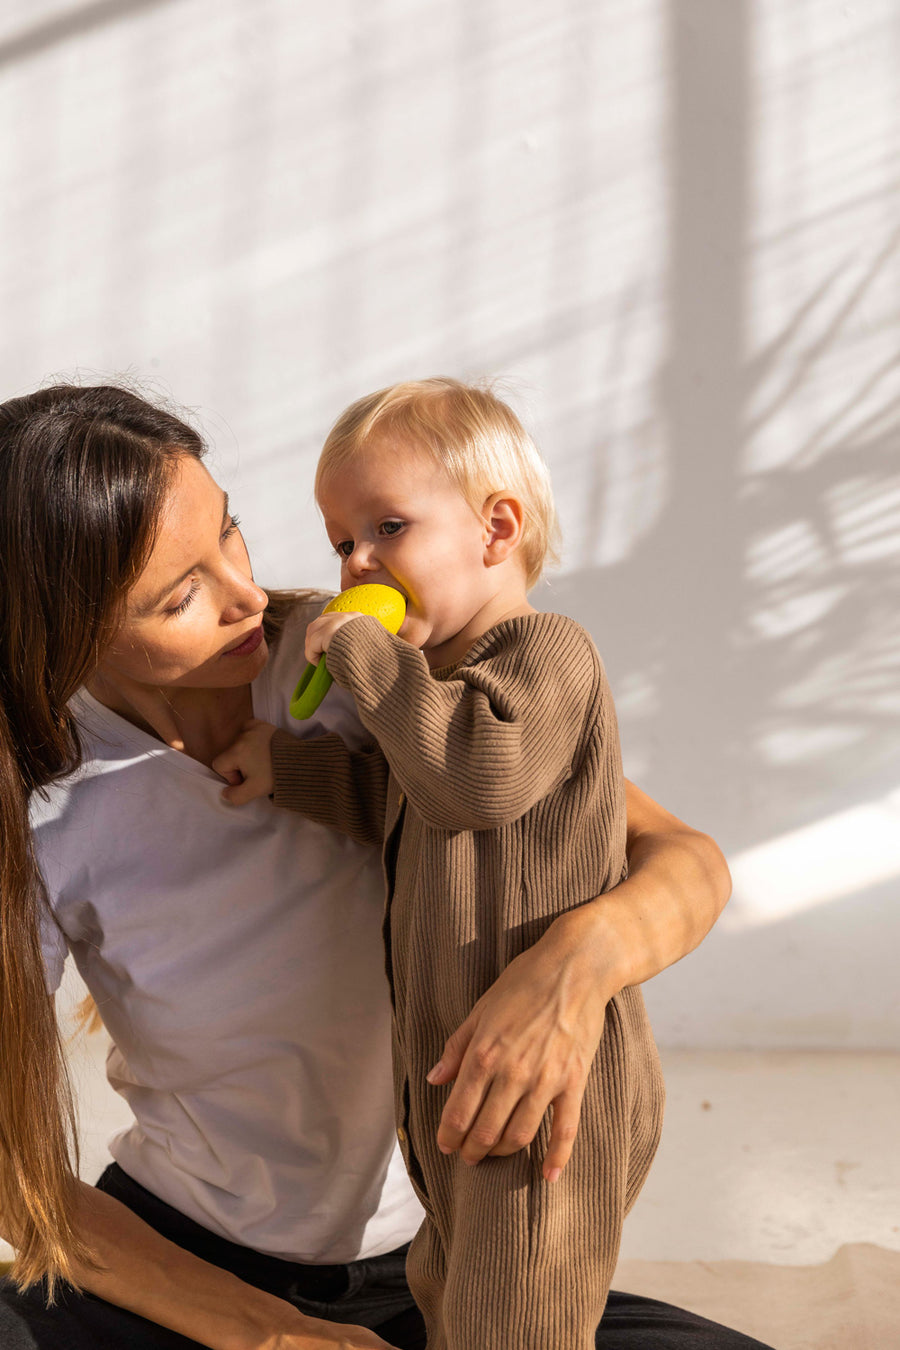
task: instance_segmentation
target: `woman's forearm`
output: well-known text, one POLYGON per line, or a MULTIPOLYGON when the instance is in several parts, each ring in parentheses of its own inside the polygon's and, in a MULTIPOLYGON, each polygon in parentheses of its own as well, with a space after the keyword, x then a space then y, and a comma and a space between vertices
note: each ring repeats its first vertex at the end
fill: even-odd
POLYGON ((98 1268, 78 1271, 79 1282, 86 1291, 217 1350, 243 1350, 267 1344, 263 1336, 278 1329, 297 1330, 299 1314, 288 1304, 251 1287, 230 1273, 208 1263, 168 1241, 118 1201, 91 1186, 82 1183, 80 1201, 80 1226, 94 1253, 98 1268))
POLYGON ((164 1238, 124 1205, 87 1183, 79 1183, 78 1226, 95 1259, 96 1267, 75 1270, 81 1289, 215 1350, 367 1350, 391 1350, 380 1337, 364 1329, 338 1325, 305 1316, 288 1302, 247 1284, 229 1272, 204 1261, 164 1238))
POLYGON ((627 782, 628 840, 629 878, 587 906, 579 916, 583 940, 588 941, 602 963, 604 979, 614 985, 610 992, 646 981, 694 950, 710 931, 731 894, 731 878, 725 859, 713 838, 690 827, 665 810, 634 785, 627 782))
POLYGON ((695 948, 712 926, 730 895, 730 876, 723 856, 711 838, 689 827, 628 782, 627 793, 629 879, 604 894, 558 916, 539 940, 506 968, 450 1039, 428 1080, 435 1085, 456 1080, 443 1112, 437 1140, 445 1151, 459 1150, 466 1162, 475 1163, 488 1154, 508 1154, 530 1143, 550 1102, 554 1108, 550 1143, 544 1162, 544 1174, 551 1180, 567 1162, 577 1129, 584 1084, 603 1031, 607 1004, 620 990, 651 978, 695 948))

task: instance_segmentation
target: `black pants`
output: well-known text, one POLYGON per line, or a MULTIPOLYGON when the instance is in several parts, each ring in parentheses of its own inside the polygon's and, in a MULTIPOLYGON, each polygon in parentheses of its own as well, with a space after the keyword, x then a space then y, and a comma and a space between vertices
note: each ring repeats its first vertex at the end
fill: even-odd
MULTIPOLYGON (((400 1350, 425 1350, 424 1323, 408 1291, 405 1276, 405 1250, 341 1266, 304 1266, 256 1253, 212 1234, 152 1195, 114 1164, 105 1171, 97 1186, 123 1203, 165 1237, 211 1264, 227 1269, 246 1282, 291 1302, 302 1312, 336 1322, 367 1326, 400 1350)), ((196 1350, 198 1343, 91 1296, 63 1292, 54 1307, 47 1309, 39 1286, 19 1296, 8 1280, 0 1282, 0 1350, 196 1350)), ((675 1307, 635 1295, 611 1292, 596 1339, 597 1350, 768 1350, 759 1342, 675 1307)))

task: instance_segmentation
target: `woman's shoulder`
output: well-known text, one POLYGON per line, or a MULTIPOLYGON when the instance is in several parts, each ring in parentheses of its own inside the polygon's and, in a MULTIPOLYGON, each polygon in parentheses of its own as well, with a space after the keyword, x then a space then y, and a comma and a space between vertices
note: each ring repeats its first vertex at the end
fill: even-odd
POLYGON ((288 662, 292 667, 303 654, 306 627, 317 616, 332 597, 332 592, 316 589, 268 591, 269 604, 263 618, 264 632, 271 654, 269 665, 271 674, 288 662))
POLYGON ((305 636, 307 625, 319 615, 334 593, 320 589, 288 592, 270 592, 270 609, 274 610, 274 637, 268 638, 272 655, 255 688, 254 699, 256 714, 295 735, 314 736, 336 731, 354 749, 368 736, 359 720, 352 694, 334 685, 313 717, 302 722, 295 721, 289 714, 290 699, 306 665, 305 636))
POLYGON ((284 633, 295 634, 298 630, 302 632, 313 617, 319 613, 333 596, 333 592, 319 589, 267 590, 269 603, 263 617, 264 633, 271 648, 277 647, 284 633))

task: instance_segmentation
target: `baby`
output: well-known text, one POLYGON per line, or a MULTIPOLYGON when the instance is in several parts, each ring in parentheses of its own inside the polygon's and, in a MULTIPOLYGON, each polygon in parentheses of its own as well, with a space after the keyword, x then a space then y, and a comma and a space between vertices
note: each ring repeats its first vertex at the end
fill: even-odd
POLYGON ((588 633, 567 617, 535 611, 527 599, 553 543, 555 515, 546 467, 514 413, 489 391, 442 378, 398 385, 358 401, 341 416, 325 442, 316 477, 316 497, 341 566, 341 588, 375 581, 395 588, 406 598, 407 616, 396 638, 371 617, 338 612, 319 617, 308 628, 306 655, 315 662, 325 653, 334 682, 351 692, 374 745, 352 754, 335 735, 302 740, 256 722, 215 767, 243 774, 240 799, 273 792, 275 802, 364 841, 382 843, 387 886, 386 960, 394 1012, 394 1072, 398 1135, 412 1182, 427 1214, 407 1258, 410 1285, 428 1323, 428 1350, 589 1350, 603 1310, 617 1257, 622 1223, 649 1170, 661 1127, 663 1092, 658 1059, 640 991, 626 988, 609 1002, 603 1038, 589 1074, 578 1133, 568 1167, 541 1171, 550 1130, 549 1112, 530 1148, 469 1167, 440 1151, 436 1137, 446 1092, 425 1081, 448 1038, 503 969, 540 937, 557 916, 616 886, 626 875, 624 786, 614 705, 600 660, 588 633))

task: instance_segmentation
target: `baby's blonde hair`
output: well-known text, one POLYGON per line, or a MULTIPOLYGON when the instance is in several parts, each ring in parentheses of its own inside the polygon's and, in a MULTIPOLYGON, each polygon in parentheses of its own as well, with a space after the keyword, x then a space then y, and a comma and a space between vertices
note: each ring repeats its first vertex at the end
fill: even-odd
POLYGON ((360 456, 371 443, 393 437, 412 450, 424 452, 439 464, 479 516, 486 499, 499 492, 508 491, 522 503, 524 516, 520 549, 529 589, 537 582, 547 562, 557 561, 558 525, 548 470, 533 441, 510 408, 485 385, 468 385, 451 378, 441 377, 395 384, 356 401, 341 414, 326 438, 316 471, 315 490, 317 499, 325 480, 360 456))

